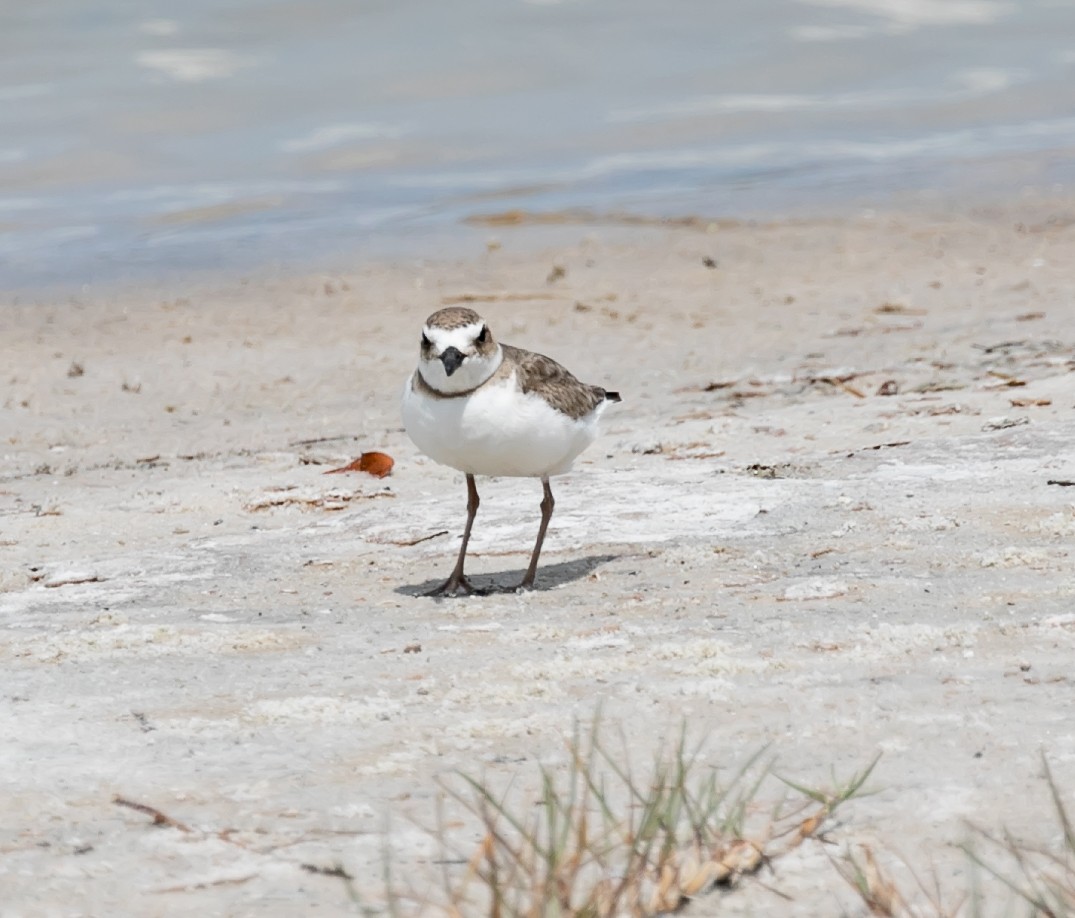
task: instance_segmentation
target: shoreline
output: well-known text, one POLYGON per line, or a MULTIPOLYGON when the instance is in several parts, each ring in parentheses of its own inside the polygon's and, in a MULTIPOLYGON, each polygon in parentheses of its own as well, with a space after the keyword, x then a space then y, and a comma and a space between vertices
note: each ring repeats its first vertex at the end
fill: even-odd
POLYGON ((66 266, 48 282, 44 270, 9 261, 9 276, 0 279, 0 305, 74 297, 114 297, 135 289, 165 297, 177 291, 204 290, 269 279, 287 281, 303 277, 347 275, 367 269, 476 259, 492 246, 506 247, 520 255, 571 246, 586 234, 608 243, 629 242, 639 230, 713 232, 707 228, 858 222, 889 218, 928 223, 996 218, 999 213, 1025 214, 1027 224, 1070 219, 1075 204, 1070 181, 1048 181, 1051 157, 1043 152, 1033 157, 1005 157, 969 164, 969 178, 950 165, 952 184, 941 191, 933 184, 908 181, 896 188, 834 191, 819 188, 781 189, 779 206, 764 196, 722 200, 701 208, 689 194, 671 192, 657 204, 648 195, 627 195, 624 203, 589 201, 583 194, 570 206, 548 206, 536 201, 514 200, 507 192, 466 196, 449 215, 404 218, 357 234, 342 233, 326 246, 323 241, 300 250, 287 237, 302 237, 307 230, 299 223, 287 234, 246 241, 224 242, 222 254, 214 254, 215 267, 206 262, 207 236, 221 226, 212 214, 183 224, 190 237, 184 246, 160 246, 132 250, 124 267, 115 252, 99 255, 101 263, 114 262, 100 271, 68 276, 66 266), (25 276, 18 285, 10 277, 25 276))

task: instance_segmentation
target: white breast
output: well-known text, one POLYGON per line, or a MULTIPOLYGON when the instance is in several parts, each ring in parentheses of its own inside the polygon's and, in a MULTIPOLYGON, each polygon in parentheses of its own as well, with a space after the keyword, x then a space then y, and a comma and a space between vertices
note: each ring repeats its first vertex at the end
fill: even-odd
POLYGON ((500 383, 483 386, 467 397, 435 398, 413 390, 409 379, 403 393, 403 420, 407 433, 422 452, 438 462, 471 474, 512 477, 539 477, 559 474, 569 470, 573 461, 597 436, 597 419, 604 407, 604 402, 591 414, 577 421, 552 408, 538 396, 520 392, 513 376, 500 383))

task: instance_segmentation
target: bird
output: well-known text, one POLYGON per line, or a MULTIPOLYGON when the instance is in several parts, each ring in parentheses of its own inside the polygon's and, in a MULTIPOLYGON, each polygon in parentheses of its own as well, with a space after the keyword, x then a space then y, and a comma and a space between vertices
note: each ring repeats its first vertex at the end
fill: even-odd
POLYGON ((427 595, 453 596, 481 593, 463 573, 467 548, 480 501, 474 476, 537 478, 542 481, 541 520, 529 565, 516 592, 533 588, 542 546, 555 504, 549 478, 569 471, 578 455, 596 439, 600 417, 611 403, 621 402, 620 393, 580 382, 573 374, 548 356, 497 342, 486 320, 469 307, 451 306, 432 313, 423 325, 418 364, 404 385, 401 414, 407 434, 419 450, 434 461, 465 473, 467 492, 467 518, 456 564, 447 581, 427 595))

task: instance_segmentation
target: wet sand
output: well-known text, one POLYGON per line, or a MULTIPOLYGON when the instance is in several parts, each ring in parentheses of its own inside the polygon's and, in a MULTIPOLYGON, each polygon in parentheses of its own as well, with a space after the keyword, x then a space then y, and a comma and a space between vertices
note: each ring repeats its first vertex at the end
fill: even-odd
MULTIPOLYGON (((881 756, 868 796, 848 804, 831 840, 872 846, 906 879, 895 852, 954 892, 967 887, 966 820, 1048 844, 1058 836, 1039 760, 1044 749, 1062 788, 1075 787, 1075 734, 1071 729, 1075 488, 1075 311, 1071 303, 1075 203, 1022 203, 964 216, 887 213, 831 220, 662 227, 565 226, 539 246, 524 228, 490 227, 501 245, 456 262, 366 263, 349 275, 245 279, 169 289, 127 288, 102 296, 0 305, 5 358, 0 489, 0 654, 3 668, 0 875, 6 914, 344 914, 351 908, 342 883, 301 866, 342 864, 365 894, 377 890, 387 813, 399 875, 432 874, 434 800, 456 769, 536 790, 538 763, 564 760, 563 737, 599 707, 643 762, 685 720, 715 766, 732 769, 767 743, 784 776, 820 786, 881 756), (444 303, 461 301, 482 310, 501 340, 544 352, 625 398, 574 472, 554 481, 557 503, 536 592, 439 602, 417 595, 448 575, 465 516, 463 478, 420 457, 400 429, 398 394, 415 358, 421 319, 444 303), (322 474, 373 448, 397 459, 390 478, 322 474), (149 815, 114 805, 115 794, 159 809, 184 825, 154 827, 149 815)), ((538 521, 536 481, 484 481, 470 567, 481 582, 510 583, 522 574, 538 521)), ((734 914, 856 914, 854 896, 813 843, 719 905, 734 914)), ((461 825, 462 847, 478 837, 461 825)))

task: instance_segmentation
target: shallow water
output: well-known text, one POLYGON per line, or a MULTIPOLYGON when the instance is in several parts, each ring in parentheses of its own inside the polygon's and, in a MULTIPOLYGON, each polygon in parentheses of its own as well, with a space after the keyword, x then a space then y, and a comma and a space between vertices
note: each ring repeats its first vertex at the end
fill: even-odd
POLYGON ((180 7, 162 0, 52 0, 0 12, 0 288, 109 281, 173 272, 278 263, 309 266, 351 254, 439 245, 465 215, 513 208, 623 210, 659 216, 690 213, 714 217, 881 200, 894 193, 927 189, 1008 192, 1072 181, 1075 144, 1075 5, 1065 0, 672 0, 543 0, 415 0, 411 2, 190 0, 180 7))

